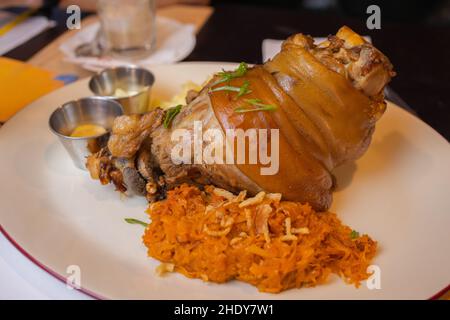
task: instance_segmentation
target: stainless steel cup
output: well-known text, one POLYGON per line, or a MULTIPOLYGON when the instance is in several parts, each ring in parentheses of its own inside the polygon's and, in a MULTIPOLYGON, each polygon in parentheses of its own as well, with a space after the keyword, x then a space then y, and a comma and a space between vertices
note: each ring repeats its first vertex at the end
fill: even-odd
POLYGON ((125 114, 144 113, 148 111, 151 95, 151 89, 155 80, 154 75, 149 71, 142 68, 131 66, 124 66, 122 67, 108 68, 95 75, 90 79, 89 86, 90 89, 95 95, 119 102, 122 106, 125 114), (122 97, 116 96, 117 91, 119 90, 128 94, 122 97))
POLYGON ((51 130, 59 139, 69 154, 76 167, 86 170, 85 163, 87 156, 98 151, 101 146, 106 144, 111 129, 115 118, 123 114, 123 110, 120 104, 114 101, 100 97, 90 97, 68 102, 55 110, 51 115, 49 121, 49 126, 51 130), (76 127, 84 124, 92 124, 99 125, 105 128, 107 132, 99 135, 86 137, 71 137, 70 135, 76 127))

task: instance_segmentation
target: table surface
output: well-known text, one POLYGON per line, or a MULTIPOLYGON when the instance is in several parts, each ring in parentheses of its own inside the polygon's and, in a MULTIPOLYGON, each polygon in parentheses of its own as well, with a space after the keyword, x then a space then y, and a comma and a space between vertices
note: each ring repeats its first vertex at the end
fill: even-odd
MULTIPOLYGON (((251 63, 262 63, 261 43, 264 38, 283 39, 294 33, 301 32, 315 36, 321 36, 333 33, 343 25, 347 25, 359 33, 371 36, 375 45, 390 58, 398 75, 393 79, 391 86, 414 110, 419 117, 431 126, 448 140, 450 139, 450 96, 448 92, 450 88, 450 44, 450 26, 425 26, 405 23, 399 24, 382 21, 381 30, 368 30, 363 19, 350 18, 328 13, 314 13, 307 11, 288 11, 284 9, 235 5, 223 5, 214 7, 214 13, 210 7, 198 7, 176 6, 159 10, 159 14, 195 24, 199 30, 196 48, 185 60, 190 61, 245 61, 251 63)), ((58 50, 58 45, 68 34, 55 41, 32 57, 32 54, 54 39, 62 30, 58 27, 49 31, 10 53, 7 56, 24 60, 59 73, 74 73, 86 77, 89 73, 62 61, 62 57, 58 50)))
MULTIPOLYGON (((450 45, 450 26, 422 26, 411 24, 382 23, 382 30, 368 30, 363 19, 351 19, 334 14, 299 11, 288 11, 283 9, 234 5, 222 5, 214 8, 203 7, 174 6, 158 10, 159 15, 173 18, 186 23, 193 23, 197 28, 197 44, 194 50, 185 60, 190 61, 220 61, 262 63, 261 44, 265 38, 284 39, 294 33, 302 32, 314 36, 323 36, 333 33, 343 25, 347 25, 359 33, 371 36, 374 44, 390 58, 398 75, 393 79, 391 86, 409 105, 421 119, 425 121, 448 140, 450 139, 450 96, 448 92, 450 88, 450 58, 450 45)), ((82 77, 92 74, 77 66, 64 62, 58 48, 61 43, 76 31, 65 32, 62 22, 65 15, 58 14, 57 19, 59 26, 47 31, 7 54, 8 57, 19 59, 52 71, 56 74, 72 73, 82 77)), ((47 281, 36 267, 27 266, 24 260, 10 246, 4 238, 0 236, 3 259, 0 259, 0 267, 10 273, 11 277, 24 280, 15 270, 20 269, 34 275, 33 279, 40 279, 37 283, 22 290, 14 289, 19 298, 25 291, 30 292, 29 298, 53 298, 65 287, 56 280, 55 289, 39 294, 35 292, 40 283, 47 281)), ((80 298, 77 293, 68 293, 64 291, 62 298, 80 298)), ((88 25, 97 19, 94 15, 83 20, 82 24, 88 25)))
MULTIPOLYGON (((82 69, 80 66, 72 64, 63 60, 63 54, 60 52, 59 47, 62 43, 75 34, 78 30, 73 30, 64 33, 30 58, 27 62, 46 69, 52 71, 57 74, 65 74, 70 73, 78 75, 80 78, 92 75, 92 72, 82 69)), ((159 9, 157 14, 164 17, 171 18, 184 23, 193 24, 198 32, 214 10, 210 7, 200 6, 196 7, 183 5, 176 5, 169 7, 159 9)), ((82 20, 82 28, 98 21, 97 16, 92 15, 82 20)))

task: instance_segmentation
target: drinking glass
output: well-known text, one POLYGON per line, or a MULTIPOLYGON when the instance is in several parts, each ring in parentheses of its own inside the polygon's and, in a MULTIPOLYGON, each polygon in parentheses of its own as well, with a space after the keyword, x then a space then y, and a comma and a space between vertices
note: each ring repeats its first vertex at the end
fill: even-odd
POLYGON ((149 55, 154 47, 156 40, 155 17, 155 0, 98 0, 98 13, 101 23, 101 31, 104 37, 107 49, 113 56, 132 60, 145 57, 149 55))

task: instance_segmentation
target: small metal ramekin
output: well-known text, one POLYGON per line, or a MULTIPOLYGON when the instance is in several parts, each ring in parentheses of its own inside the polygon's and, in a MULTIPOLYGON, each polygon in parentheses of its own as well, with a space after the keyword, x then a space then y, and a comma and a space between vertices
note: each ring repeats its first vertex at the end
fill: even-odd
POLYGON ((59 139, 69 154, 76 167, 86 170, 85 162, 87 156, 98 151, 102 145, 106 144, 111 129, 115 118, 123 114, 123 110, 120 104, 114 101, 100 97, 90 97, 68 102, 55 110, 51 115, 49 119, 49 126, 51 130, 59 139), (71 137, 70 135, 76 127, 84 124, 92 124, 99 125, 105 128, 107 132, 99 135, 86 137, 71 137))
POLYGON ((95 95, 119 102, 122 106, 125 114, 136 114, 144 113, 148 111, 151 95, 151 89, 154 83, 155 79, 154 75, 149 71, 142 68, 131 66, 120 66, 122 67, 109 68, 102 71, 91 78, 89 82, 89 88, 95 95), (131 94, 123 97, 116 97, 115 94, 117 88, 125 92, 136 92, 135 94, 131 94))

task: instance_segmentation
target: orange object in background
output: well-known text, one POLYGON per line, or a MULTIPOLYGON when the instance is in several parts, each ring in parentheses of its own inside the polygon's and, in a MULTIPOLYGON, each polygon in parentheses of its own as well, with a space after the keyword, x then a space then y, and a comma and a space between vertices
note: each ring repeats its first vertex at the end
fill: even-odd
POLYGON ((30 103, 40 97, 64 85, 63 81, 53 80, 55 75, 48 71, 39 68, 16 60, 0 57, 0 122, 5 122, 17 112, 30 103))

